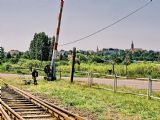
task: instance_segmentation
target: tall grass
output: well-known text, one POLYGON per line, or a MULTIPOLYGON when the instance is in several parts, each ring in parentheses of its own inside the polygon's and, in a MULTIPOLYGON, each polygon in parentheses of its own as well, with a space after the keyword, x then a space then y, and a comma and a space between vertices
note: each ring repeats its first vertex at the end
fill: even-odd
MULTIPOLYGON (((160 78, 160 64, 156 63, 153 63, 147 62, 145 63, 133 63, 129 65, 128 66, 127 75, 126 72, 126 66, 122 64, 116 64, 115 67, 115 73, 120 76, 125 76, 137 78, 135 77, 147 77, 150 75, 154 78, 160 78)), ((43 62, 36 60, 20 59, 18 63, 17 64, 5 63, 1 65, 0 66, 0 71, 3 72, 21 73, 30 74, 29 67, 32 66, 33 68, 37 68, 39 70, 40 74, 44 75, 44 72, 43 72, 45 65, 50 64, 50 62, 48 61, 43 62), (9 65, 9 69, 7 68, 9 65)), ((112 65, 110 64, 100 63, 102 64, 94 63, 81 63, 80 65, 76 64, 75 67, 75 71, 85 71, 89 72, 90 71, 97 73, 104 74, 108 74, 110 69, 111 71, 112 69, 112 65)), ((57 64, 57 71, 61 71, 60 70, 63 72, 67 71, 70 72, 71 68, 71 64, 66 61, 59 61, 57 64)))
MULTIPOLYGON (((154 78, 160 78, 160 64, 152 63, 133 63, 129 65, 128 64, 127 75, 126 72, 126 66, 121 64, 120 65, 116 64, 115 67, 115 73, 118 75, 122 76, 135 77, 133 78, 142 77, 147 77, 151 75, 154 78)), ((107 74, 109 73, 108 70, 112 70, 112 65, 110 64, 94 64, 96 63, 90 64, 82 63, 80 66, 76 65, 75 68, 76 71, 91 71, 96 73, 107 74)), ((58 66, 58 70, 61 69, 63 71, 68 71, 72 68, 71 67, 70 65, 60 65, 62 66, 58 66)))

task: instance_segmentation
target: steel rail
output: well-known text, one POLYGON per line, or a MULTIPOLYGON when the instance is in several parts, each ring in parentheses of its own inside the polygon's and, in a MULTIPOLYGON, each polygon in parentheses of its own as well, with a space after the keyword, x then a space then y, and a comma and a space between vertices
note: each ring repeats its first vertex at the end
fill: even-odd
POLYGON ((85 118, 83 118, 78 115, 72 113, 64 109, 60 108, 59 107, 49 103, 50 102, 47 102, 28 93, 25 92, 15 87, 4 82, 3 83, 9 87, 11 89, 23 96, 27 99, 35 103, 36 104, 40 105, 42 107, 47 109, 48 111, 49 112, 56 117, 60 118, 64 120, 85 120, 85 118))
POLYGON ((63 113, 59 111, 54 108, 53 108, 50 106, 37 99, 33 96, 28 94, 29 93, 26 93, 23 91, 13 86, 9 85, 8 86, 8 87, 18 93, 23 96, 27 99, 33 102, 35 102, 35 104, 39 103, 37 104, 42 106, 40 107, 46 108, 48 111, 49 112, 55 116, 55 117, 62 118, 65 120, 71 120, 70 117, 69 117, 63 113))
POLYGON ((4 107, 7 112, 8 116, 9 114, 12 119, 13 116, 14 120, 24 120, 20 115, 13 110, 6 104, 0 99, 0 102, 3 107, 4 107))
POLYGON ((86 120, 84 118, 79 116, 79 115, 74 114, 64 109, 60 108, 57 106, 48 102, 43 100, 39 98, 36 99, 38 99, 50 106, 51 106, 61 111, 71 117, 72 117, 77 120, 86 120))
POLYGON ((0 104, 1 117, 2 120, 11 120, 11 118, 9 116, 2 107, 0 104))

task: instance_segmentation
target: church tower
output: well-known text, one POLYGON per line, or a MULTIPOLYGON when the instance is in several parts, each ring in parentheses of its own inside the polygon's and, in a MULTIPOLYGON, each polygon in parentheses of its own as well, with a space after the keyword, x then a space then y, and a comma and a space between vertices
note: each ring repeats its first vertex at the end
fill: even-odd
POLYGON ((133 52, 134 50, 134 44, 132 40, 131 49, 133 52))
POLYGON ((97 44, 97 47, 96 52, 99 53, 99 49, 97 44))

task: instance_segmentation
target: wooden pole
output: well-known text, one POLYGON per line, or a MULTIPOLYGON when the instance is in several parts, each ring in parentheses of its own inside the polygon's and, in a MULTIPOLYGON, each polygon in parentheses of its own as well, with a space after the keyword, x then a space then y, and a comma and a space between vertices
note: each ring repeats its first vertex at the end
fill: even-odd
POLYGON ((90 72, 88 72, 88 86, 91 87, 92 87, 93 81, 93 75, 92 71, 90 72))
POLYGON ((117 75, 115 73, 114 80, 114 93, 116 93, 117 89, 117 75))
POLYGON ((112 67, 113 74, 115 74, 115 66, 113 62, 112 67))
POLYGON ((152 81, 150 76, 148 79, 148 91, 147 92, 148 96, 148 100, 152 99, 151 98, 152 92, 152 81))
POLYGON ((72 56, 72 64, 71 73, 70 80, 72 84, 73 80, 75 69, 75 62, 76 52, 76 48, 74 46, 72 56))
POLYGON ((91 72, 88 72, 88 85, 90 88, 90 82, 91 76, 91 72))

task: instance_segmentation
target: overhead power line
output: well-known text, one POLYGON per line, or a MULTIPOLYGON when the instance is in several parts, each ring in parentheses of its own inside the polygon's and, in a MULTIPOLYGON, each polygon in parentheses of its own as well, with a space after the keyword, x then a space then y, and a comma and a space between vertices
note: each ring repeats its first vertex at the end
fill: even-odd
POLYGON ((76 40, 63 44, 59 45, 62 46, 63 46, 75 43, 83 40, 95 35, 105 30, 106 29, 107 29, 113 26, 127 18, 132 15, 136 13, 149 5, 152 1, 153 0, 151 0, 142 6, 136 9, 127 15, 119 19, 111 24, 96 31, 88 35, 76 40))

